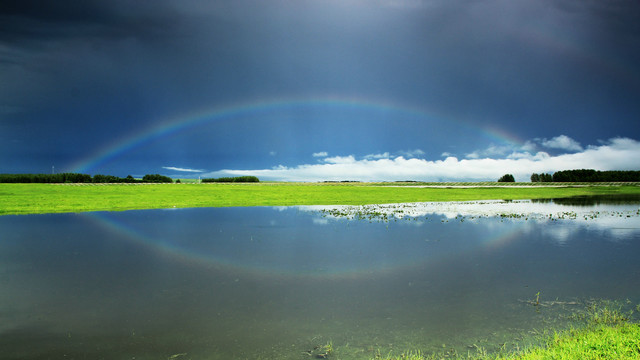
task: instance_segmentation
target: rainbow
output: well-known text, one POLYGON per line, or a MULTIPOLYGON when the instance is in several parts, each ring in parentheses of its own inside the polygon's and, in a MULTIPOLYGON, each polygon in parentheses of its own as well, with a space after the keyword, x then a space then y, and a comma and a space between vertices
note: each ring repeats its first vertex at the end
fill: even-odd
POLYGON ((359 99, 326 97, 324 98, 298 99, 294 98, 274 100, 258 101, 236 104, 231 106, 202 110, 167 119, 155 125, 121 138, 103 147, 86 157, 78 161, 71 166, 73 172, 86 173, 91 173, 100 166, 107 163, 132 150, 159 138, 166 137, 199 126, 215 122, 232 121, 241 117, 254 116, 258 117, 279 112, 283 112, 303 109, 358 110, 384 112, 398 114, 418 119, 432 120, 437 119, 457 123, 468 128, 475 128, 479 134, 483 134, 491 140, 501 144, 506 143, 516 145, 523 145, 522 141, 516 137, 496 128, 480 128, 464 120, 427 112, 421 109, 379 101, 372 101, 359 99))
MULTIPOLYGON (((349 266, 337 267, 331 270, 304 271, 279 264, 260 264, 238 259, 213 252, 206 252, 186 246, 178 239, 158 239, 137 228, 134 222, 129 221, 125 213, 95 212, 78 214, 106 234, 111 234, 121 241, 125 241, 145 249, 149 252, 186 265, 207 268, 214 268, 218 270, 239 275, 268 278, 276 277, 281 278, 297 278, 352 279, 364 276, 369 276, 373 272, 380 274, 388 274, 418 266, 424 261, 409 261, 391 264, 370 264, 366 266, 349 266)), ((186 211, 183 209, 166 209, 162 210, 142 210, 147 212, 168 211, 186 211)))
MULTIPOLYGON (((127 213, 91 212, 78 214, 89 221, 104 234, 110 234, 118 239, 141 247, 154 254, 185 265, 217 270, 235 274, 266 278, 283 278, 298 279, 302 278, 327 279, 356 279, 362 277, 369 277, 373 272, 382 276, 449 261, 453 253, 446 251, 434 257, 400 258, 386 263, 348 264, 343 266, 334 262, 330 269, 309 271, 302 271, 294 265, 286 265, 288 261, 280 263, 267 262, 262 264, 215 251, 203 251, 178 238, 176 239, 159 238, 138 227, 134 216, 130 217, 127 213)), ((519 238, 525 224, 514 222, 496 231, 478 233, 478 241, 473 241, 461 251, 473 251, 479 247, 492 251, 507 246, 519 238)), ((153 215, 158 212, 175 211, 178 223, 184 219, 184 209, 167 209, 163 210, 142 210, 153 215)), ((288 252, 284 251, 282 256, 288 256, 288 252)), ((269 246, 279 246, 271 242, 269 246)), ((375 224, 364 224, 370 226, 375 226, 375 224)), ((266 207, 263 211, 269 211, 266 207)), ((259 231, 255 235, 260 236, 259 231)), ((157 215, 152 217, 158 219, 157 215)))

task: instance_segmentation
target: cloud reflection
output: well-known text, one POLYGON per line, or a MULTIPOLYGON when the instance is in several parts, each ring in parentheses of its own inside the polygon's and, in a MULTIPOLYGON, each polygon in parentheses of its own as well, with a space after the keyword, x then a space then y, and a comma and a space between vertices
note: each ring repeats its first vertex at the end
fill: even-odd
POLYGON ((503 221, 528 221, 538 223, 564 223, 562 227, 558 226, 542 228, 546 237, 552 238, 561 245, 570 239, 577 226, 592 231, 600 231, 607 240, 618 241, 640 235, 640 210, 638 204, 598 204, 591 206, 564 205, 556 203, 527 200, 508 201, 497 200, 495 201, 449 202, 426 202, 355 206, 345 205, 315 206, 298 206, 299 211, 316 212, 326 221, 343 219, 352 220, 382 221, 411 220, 411 224, 419 226, 424 223, 425 218, 439 218, 443 221, 478 221, 482 219, 497 218, 503 221))

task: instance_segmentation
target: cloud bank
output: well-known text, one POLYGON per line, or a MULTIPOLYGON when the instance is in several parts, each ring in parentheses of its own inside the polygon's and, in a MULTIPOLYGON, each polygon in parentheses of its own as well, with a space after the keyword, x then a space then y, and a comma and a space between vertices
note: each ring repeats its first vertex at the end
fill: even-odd
MULTIPOLYGON (((380 156, 368 155, 359 159, 352 155, 327 157, 317 164, 304 164, 291 167, 279 165, 270 169, 237 170, 227 169, 207 174, 207 176, 232 176, 253 175, 265 180, 290 181, 323 181, 327 180, 390 181, 410 180, 429 181, 495 181, 501 176, 507 173, 513 174, 517 181, 529 181, 531 173, 552 173, 559 170, 580 169, 613 170, 640 170, 640 142, 629 138, 614 138, 595 146, 589 146, 581 151, 552 156, 542 151, 533 154, 521 149, 530 147, 530 143, 502 158, 482 157, 459 159, 453 156, 449 156, 442 160, 430 160, 419 158, 408 158, 403 156, 391 157, 386 153, 380 156)), ((569 138, 556 137, 561 143, 572 145, 575 141, 569 138)), ((496 153, 491 148, 487 153, 496 153)), ((542 143, 548 140, 537 140, 542 143)), ((574 149, 576 146, 567 146, 574 149)))

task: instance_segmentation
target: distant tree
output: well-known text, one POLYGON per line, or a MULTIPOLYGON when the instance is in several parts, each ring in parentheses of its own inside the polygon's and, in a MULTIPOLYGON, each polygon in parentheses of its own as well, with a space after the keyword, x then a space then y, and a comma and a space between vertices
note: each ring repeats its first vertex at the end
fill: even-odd
POLYGON ((93 176, 92 181, 94 183, 107 183, 108 181, 107 175, 97 174, 93 176))
POLYGON ((181 181, 182 180, 178 179, 174 182, 177 184, 181 183, 181 181))
POLYGON ((65 182, 78 183, 90 183, 92 180, 91 176, 87 174, 71 173, 64 173, 65 182))
POLYGON ((555 172, 553 175, 553 181, 556 182, 636 182, 640 181, 640 171, 599 171, 591 169, 580 169, 578 170, 566 170, 555 172))
POLYGON ((531 182, 540 182, 541 180, 540 181, 540 176, 538 174, 534 173, 531 176, 531 182))
POLYGON ((552 175, 546 173, 542 173, 538 174, 534 173, 531 176, 531 182, 552 182, 553 180, 552 175))
POLYGON ((146 174, 142 179, 143 182, 160 183, 172 183, 173 181, 170 177, 161 175, 159 174, 146 174))
POLYGON ((56 174, 0 174, 0 182, 5 183, 76 183, 91 182, 91 176, 86 174, 72 173, 58 173, 56 174))
POLYGON ((241 176, 237 177, 232 177, 210 178, 206 178, 201 180, 201 182, 205 183, 214 182, 226 182, 224 183, 233 182, 259 182, 258 178, 254 176, 241 176))
MULTIPOLYGON (((116 176, 110 175, 97 174, 93 176, 87 174, 73 173, 58 173, 54 174, 0 174, 0 183, 130 183, 141 182, 129 175, 125 178, 121 178, 116 176)), ((150 182, 172 182, 172 179, 168 177, 155 174, 146 180, 150 182)))
POLYGON ((515 179, 513 175, 511 174, 504 174, 499 180, 498 178, 498 182, 515 182, 515 179))

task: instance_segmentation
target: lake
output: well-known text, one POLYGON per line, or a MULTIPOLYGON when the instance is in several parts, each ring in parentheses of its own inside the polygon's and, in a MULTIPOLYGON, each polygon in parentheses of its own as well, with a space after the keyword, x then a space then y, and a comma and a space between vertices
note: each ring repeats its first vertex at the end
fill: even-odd
POLYGON ((409 350, 465 354, 483 349, 490 352, 516 349, 539 340, 536 336, 568 325, 568 315, 601 298, 629 304, 640 304, 640 197, 596 197, 539 201, 492 201, 453 203, 425 203, 367 206, 322 206, 180 209, 12 216, 0 216, 0 351, 2 359, 300 359, 319 358, 368 359, 409 350))

